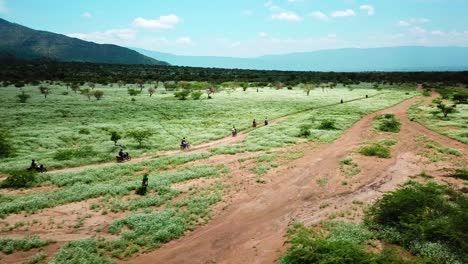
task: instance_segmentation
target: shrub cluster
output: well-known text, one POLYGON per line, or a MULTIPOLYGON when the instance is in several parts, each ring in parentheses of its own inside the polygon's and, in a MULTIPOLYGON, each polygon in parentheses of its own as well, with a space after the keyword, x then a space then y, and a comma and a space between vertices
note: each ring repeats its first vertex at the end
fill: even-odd
POLYGON ((401 124, 397 119, 394 114, 385 114, 377 118, 377 122, 376 126, 377 130, 385 132, 391 132, 396 133, 400 131, 401 125, 401 124))

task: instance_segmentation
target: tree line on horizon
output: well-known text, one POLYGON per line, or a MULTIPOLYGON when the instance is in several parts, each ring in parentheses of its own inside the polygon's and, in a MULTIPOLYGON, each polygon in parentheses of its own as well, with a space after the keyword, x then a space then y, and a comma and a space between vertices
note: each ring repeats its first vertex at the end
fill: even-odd
POLYGON ((286 86, 293 86, 303 83, 340 83, 346 85, 356 84, 363 82, 390 84, 413 83, 443 83, 447 85, 463 84, 466 88, 468 84, 468 71, 457 72, 326 72, 277 71, 269 70, 252 70, 236 69, 204 68, 173 66, 129 65, 83 63, 71 62, 39 61, 17 61, 13 62, 0 64, 0 81, 9 84, 24 84, 47 80, 74 83, 92 82, 104 85, 111 83, 133 83, 157 81, 203 81, 218 84, 231 81, 258 83, 260 87, 273 83, 282 83, 286 86))

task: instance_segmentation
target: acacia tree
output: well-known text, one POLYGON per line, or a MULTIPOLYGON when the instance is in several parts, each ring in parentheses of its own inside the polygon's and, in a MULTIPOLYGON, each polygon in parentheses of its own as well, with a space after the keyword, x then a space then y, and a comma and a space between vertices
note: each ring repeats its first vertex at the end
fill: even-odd
POLYGON ((41 94, 43 94, 45 99, 46 99, 49 94, 50 94, 50 90, 49 88, 44 86, 40 86, 39 89, 41 94))
POLYGON ((104 92, 100 90, 97 90, 93 92, 93 94, 96 99, 97 100, 101 100, 104 94, 104 92))
POLYGON ((140 147, 141 147, 144 141, 148 140, 148 139, 152 134, 153 133, 149 130, 145 129, 137 129, 129 132, 128 131, 128 136, 132 138, 138 142, 139 146, 140 147))
POLYGON ((151 98, 152 96, 156 91, 156 89, 154 88, 149 88, 148 91, 151 98))
POLYGON ((217 92, 218 88, 216 86, 212 85, 206 89, 206 94, 207 92, 208 99, 212 99, 212 96, 211 95, 217 92))
POLYGON ((140 94, 144 88, 144 81, 142 80, 138 80, 137 82, 138 86, 140 89, 140 94))
POLYGON ((28 94, 26 94, 23 90, 22 93, 17 95, 17 97, 20 103, 26 103, 27 101, 31 96, 28 94))
POLYGON ((314 89, 316 88, 311 84, 307 83, 309 84, 305 84, 303 88, 307 95, 308 97, 310 93, 310 92, 314 89))
POLYGON ((448 114, 454 113, 456 112, 455 105, 451 106, 445 105, 444 103, 440 103, 439 105, 438 103, 437 109, 438 107, 443 114, 445 119, 446 118, 448 117, 448 114))
POLYGON ((72 85, 71 83, 71 88, 75 93, 80 90, 80 85, 77 83, 73 83, 72 85))
POLYGON ((91 99, 92 93, 89 88, 84 88, 86 89, 80 89, 80 93, 84 96, 86 96, 88 99, 89 100, 91 99))

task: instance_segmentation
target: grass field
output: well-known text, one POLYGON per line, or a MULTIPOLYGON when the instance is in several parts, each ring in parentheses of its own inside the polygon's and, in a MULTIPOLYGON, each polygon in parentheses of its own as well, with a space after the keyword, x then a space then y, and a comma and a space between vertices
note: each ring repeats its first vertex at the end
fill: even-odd
MULTIPOLYGON (((460 104, 456 106, 456 112, 449 114, 447 118, 443 117, 443 115, 437 108, 436 103, 425 104, 421 102, 412 106, 409 110, 410 117, 419 122, 430 129, 460 141, 464 143, 468 143, 468 105, 464 104, 460 104)), ((446 103, 453 104, 450 100, 445 100, 446 103)))
MULTIPOLYGON (((263 182, 262 176, 271 168, 276 166, 277 155, 271 153, 275 149, 305 140, 323 142, 331 142, 341 135, 344 131, 366 114, 391 106, 417 94, 412 87, 390 87, 377 91, 368 83, 351 89, 342 87, 324 91, 316 88, 308 97, 303 90, 262 89, 257 93, 255 88, 224 91, 216 94, 210 99, 180 101, 160 89, 154 96, 140 95, 132 101, 125 88, 109 87, 95 87, 105 93, 103 99, 97 102, 70 90, 65 96, 66 88, 62 86, 52 86, 52 92, 46 100, 35 86, 23 89, 33 97, 25 104, 17 103, 16 96, 19 92, 14 87, 4 88, 0 102, 2 127, 10 130, 16 151, 16 156, 2 160, 0 171, 6 172, 27 167, 32 158, 52 169, 111 161, 119 150, 110 139, 109 131, 122 131, 123 138, 120 142, 133 156, 152 155, 152 159, 134 163, 118 164, 75 171, 39 174, 31 185, 36 191, 23 193, 4 191, 0 192, 0 217, 6 218, 24 215, 33 218, 51 208, 76 204, 88 207, 92 212, 78 217, 71 222, 50 224, 56 229, 69 228, 80 230, 88 219, 113 215, 108 229, 93 230, 97 236, 67 243, 53 259, 53 263, 74 263, 83 259, 89 263, 105 263, 116 258, 127 258, 141 252, 152 250, 210 220, 212 205, 222 200, 223 177, 229 177, 229 168, 222 163, 189 165, 220 154, 234 154, 244 152, 271 152, 257 156, 255 160, 259 166, 252 170, 259 183, 263 182), (229 136, 231 126, 250 132, 245 140, 229 145, 216 147, 209 152, 192 152, 163 156, 157 156, 159 151, 177 149, 181 137, 186 136, 193 145, 229 136), (126 136, 127 132, 136 129, 148 129, 152 136, 140 147, 136 141, 126 136), (174 188, 174 184, 179 184, 196 179, 210 180, 206 186, 185 190, 174 188), (279 122, 252 130, 249 125, 254 117, 260 124, 266 115, 271 120, 281 117, 289 116, 279 122), (149 176, 148 193, 144 196, 134 195, 145 173, 149 176), (346 100, 369 97, 360 101, 346 102, 346 100), (340 104, 342 98, 346 103, 340 104)), ((37 227, 37 223, 31 222, 0 224, 3 231, 37 227)), ((23 251, 22 240, 8 240, 7 252, 23 251)), ((281 154, 286 160, 300 158, 304 153, 281 154)), ((40 248, 46 243, 34 243, 40 248)), ((41 253, 34 258, 45 258, 41 253)))
POLYGON ((112 160, 119 149, 110 139, 110 131, 119 131, 123 138, 119 141, 134 157, 163 150, 176 149, 182 137, 186 136, 193 145, 228 136, 233 125, 241 130, 249 128, 254 117, 260 124, 266 115, 270 120, 296 112, 352 99, 383 93, 377 97, 368 99, 369 103, 363 104, 358 101, 296 115, 271 129, 259 129, 250 136, 246 143, 249 149, 294 143, 301 123, 311 124, 312 134, 309 138, 327 141, 333 140, 340 132, 365 114, 394 104, 415 94, 406 95, 402 90, 380 91, 370 89, 371 85, 364 84, 353 89, 341 88, 323 91, 317 88, 308 97, 303 90, 284 90, 262 89, 257 93, 255 87, 244 92, 240 89, 221 92, 214 95, 212 100, 178 100, 171 94, 159 89, 157 94, 150 97, 143 92, 141 96, 130 97, 125 88, 117 88, 118 85, 94 88, 105 92, 102 100, 91 99, 58 85, 51 86, 51 94, 45 99, 40 93, 38 87, 24 87, 24 91, 32 96, 28 103, 22 104, 17 102, 18 89, 13 87, 3 88, 0 100, 0 124, 14 135, 13 140, 17 153, 16 157, 3 160, 0 166, 0 171, 23 168, 28 165, 31 159, 35 159, 51 168, 62 168, 112 160), (151 132, 149 139, 140 147, 136 141, 125 135, 132 130, 147 130, 151 132), (316 129, 321 120, 331 118, 336 121, 337 130, 324 133, 316 129))

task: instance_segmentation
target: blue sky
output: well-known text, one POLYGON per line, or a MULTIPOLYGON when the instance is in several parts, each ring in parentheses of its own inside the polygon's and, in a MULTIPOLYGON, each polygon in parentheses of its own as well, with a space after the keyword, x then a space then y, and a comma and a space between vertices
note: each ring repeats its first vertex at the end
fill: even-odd
POLYGON ((462 0, 258 0, 210 0, 75 0, 71 1, 59 0, 0 0, 0 17, 36 29, 51 31, 99 43, 111 43, 129 47, 135 47, 164 52, 188 55, 209 55, 243 57, 349 47, 375 47, 413 45, 436 46, 468 46, 468 0, 462 0))

